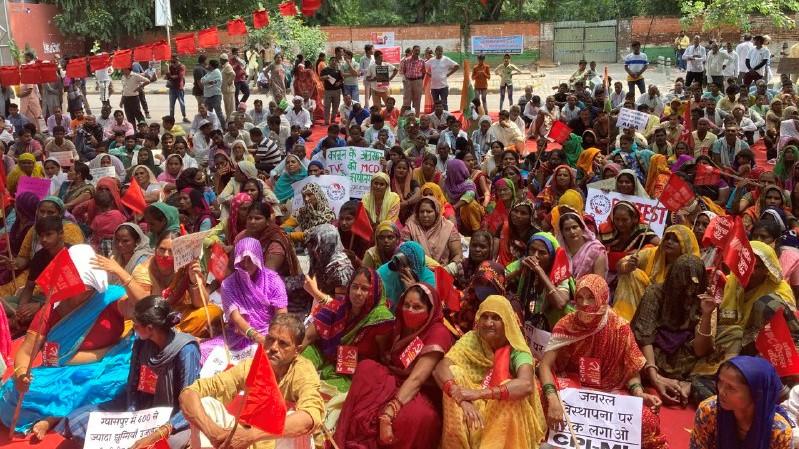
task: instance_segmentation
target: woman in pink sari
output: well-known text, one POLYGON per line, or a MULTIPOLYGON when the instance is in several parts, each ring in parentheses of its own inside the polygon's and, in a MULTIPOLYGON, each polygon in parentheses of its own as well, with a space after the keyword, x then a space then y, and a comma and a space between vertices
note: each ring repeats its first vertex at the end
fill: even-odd
POLYGON ((608 261, 606 248, 596 237, 594 233, 589 229, 581 216, 574 212, 561 213, 558 222, 557 230, 559 244, 565 249, 570 260, 572 276, 576 279, 584 275, 593 273, 606 278, 608 273, 608 261))

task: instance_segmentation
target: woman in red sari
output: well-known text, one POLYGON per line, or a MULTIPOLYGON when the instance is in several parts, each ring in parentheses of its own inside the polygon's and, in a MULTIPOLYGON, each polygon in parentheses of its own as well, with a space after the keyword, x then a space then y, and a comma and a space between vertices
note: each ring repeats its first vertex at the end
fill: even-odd
POLYGON ((669 447, 659 428, 659 417, 655 414, 662 403, 659 397, 646 393, 641 384, 640 370, 645 366, 646 360, 636 342, 629 323, 617 315, 609 306, 609 289, 605 280, 597 274, 588 274, 578 280, 575 297, 577 311, 565 316, 556 324, 541 363, 539 374, 547 408, 547 421, 550 428, 558 430, 563 429, 564 411, 557 394, 555 372, 564 377, 579 378, 581 360, 590 359, 598 364, 597 383, 583 386, 617 394, 625 392, 643 399, 642 430, 643 449, 659 449, 669 447))
POLYGON ((312 116, 312 120, 322 119, 324 115, 322 105, 321 92, 324 87, 320 87, 321 82, 318 76, 314 70, 310 68, 306 68, 303 64, 297 66, 293 83, 294 93, 301 96, 305 99, 313 99, 315 103, 315 107, 313 111, 309 111, 312 116))
POLYGON ((452 345, 452 337, 442 322, 441 302, 435 289, 428 284, 418 283, 408 288, 400 298, 397 308, 398 314, 390 340, 392 346, 382 363, 372 360, 364 360, 358 364, 347 398, 339 417, 334 438, 339 447, 373 449, 380 447, 417 449, 438 448, 441 432, 441 391, 430 380, 433 369, 452 345))

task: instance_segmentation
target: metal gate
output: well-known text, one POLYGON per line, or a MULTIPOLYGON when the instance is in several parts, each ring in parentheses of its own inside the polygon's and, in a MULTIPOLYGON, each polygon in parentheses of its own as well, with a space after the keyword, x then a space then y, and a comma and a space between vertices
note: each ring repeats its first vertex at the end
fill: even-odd
POLYGON ((617 31, 617 20, 610 20, 601 22, 591 23, 580 21, 559 22, 555 24, 554 43, 555 61, 565 64, 575 64, 580 60, 603 62, 617 62, 617 47, 616 43, 617 31))

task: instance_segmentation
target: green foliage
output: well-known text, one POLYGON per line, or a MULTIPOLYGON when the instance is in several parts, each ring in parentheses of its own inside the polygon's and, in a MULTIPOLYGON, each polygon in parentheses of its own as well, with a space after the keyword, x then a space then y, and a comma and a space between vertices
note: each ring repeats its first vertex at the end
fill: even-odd
POLYGON ((121 35, 137 35, 153 26, 154 4, 153 0, 48 0, 60 8, 61 13, 55 16, 55 22, 59 29, 66 35, 79 36, 92 40, 114 44, 121 35))
POLYGON ((789 15, 799 11, 799 0, 775 0, 761 1, 739 0, 681 0, 681 8, 685 22, 702 21, 704 30, 711 30, 723 25, 730 25, 745 30, 751 30, 750 15, 760 15, 770 18, 777 27, 788 28, 795 28, 795 20, 789 15))
POLYGON ((257 30, 250 30, 247 37, 247 46, 266 47, 274 45, 280 48, 284 55, 289 60, 298 54, 302 54, 308 59, 314 59, 319 52, 324 50, 327 40, 326 34, 317 26, 306 26, 301 19, 294 17, 285 17, 275 14, 270 16, 270 26, 257 30))

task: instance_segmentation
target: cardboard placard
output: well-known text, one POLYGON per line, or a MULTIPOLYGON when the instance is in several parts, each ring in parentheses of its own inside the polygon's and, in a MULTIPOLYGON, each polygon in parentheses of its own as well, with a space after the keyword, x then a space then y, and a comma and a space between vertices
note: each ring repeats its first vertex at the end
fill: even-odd
MULTIPOLYGON (((642 410, 643 406, 642 399, 638 397, 618 395, 596 391, 571 388, 566 388, 560 391, 560 396, 563 403, 564 411, 569 417, 581 448, 609 448, 624 447, 628 449, 641 449, 642 410)), ((560 431, 549 431, 548 443, 558 449, 570 449, 575 447, 572 443, 572 438, 568 429, 560 431)))
POLYGON ((634 128, 638 131, 645 131, 649 118, 649 114, 631 109, 626 108, 622 108, 619 113, 616 124, 617 128, 621 129, 630 128, 634 128))
POLYGON ((173 240, 173 246, 172 250, 174 258, 174 270, 176 271, 196 260, 200 257, 203 247, 203 240, 210 234, 211 230, 201 232, 193 233, 178 237, 173 240))
POLYGON ((244 360, 254 356, 258 344, 253 344, 243 349, 236 351, 230 351, 230 358, 229 362, 224 346, 219 346, 215 347, 208 356, 200 371, 200 378, 206 378, 211 377, 227 369, 228 365, 234 366, 244 360))
POLYGON ((116 169, 112 166, 107 167, 94 168, 90 169, 90 173, 92 177, 91 184, 96 185, 99 180, 105 177, 109 177, 115 179, 119 179, 117 178, 116 169))
POLYGON ((606 192, 599 189, 592 188, 589 184, 585 210, 586 214, 593 216, 598 225, 606 221, 614 206, 620 201, 628 201, 634 203, 644 219, 648 221, 653 232, 662 237, 665 230, 668 210, 656 200, 652 199, 647 199, 637 196, 625 195, 614 191, 606 192))
POLYGON ((129 412, 90 412, 86 435, 84 442, 84 449, 126 449, 131 447, 135 441, 149 435, 159 427, 169 421, 172 411, 172 407, 156 407, 151 409, 129 412))
POLYGON ((382 167, 380 161, 384 156, 384 151, 379 149, 355 147, 328 148, 325 163, 327 169, 331 175, 349 176, 351 182, 350 191, 350 197, 358 199, 363 197, 369 191, 371 180, 373 175, 381 171, 382 167))
POLYGON ((40 200, 48 195, 51 185, 51 180, 46 178, 35 178, 27 176, 21 176, 18 182, 15 195, 18 197, 22 192, 32 192, 40 200))

